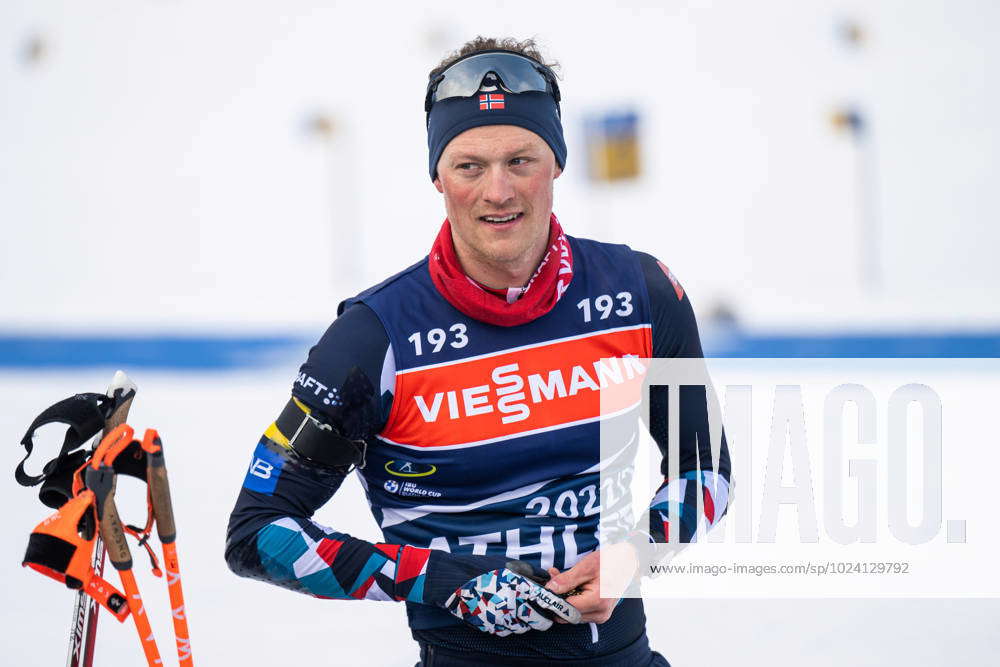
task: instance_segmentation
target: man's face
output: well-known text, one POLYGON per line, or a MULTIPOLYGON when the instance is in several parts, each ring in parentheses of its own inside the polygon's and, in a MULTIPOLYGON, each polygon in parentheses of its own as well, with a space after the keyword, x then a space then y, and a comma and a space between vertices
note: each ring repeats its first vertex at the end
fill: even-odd
MULTIPOLYGON (((447 145, 437 165, 438 176, 433 183, 443 195, 457 253, 464 264, 470 261, 496 268, 508 267, 516 273, 523 265, 537 263, 547 242, 553 195, 553 181, 561 173, 552 151, 541 137, 521 127, 508 125, 492 125, 470 129, 460 134, 447 145)), ((529 275, 536 266, 528 266, 529 275)))

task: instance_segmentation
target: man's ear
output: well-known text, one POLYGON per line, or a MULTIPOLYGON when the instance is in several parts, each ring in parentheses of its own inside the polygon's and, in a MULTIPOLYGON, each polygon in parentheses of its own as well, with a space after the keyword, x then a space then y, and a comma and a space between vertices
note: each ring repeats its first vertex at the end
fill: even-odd
POLYGON ((561 174, 562 173, 562 169, 557 165, 555 169, 555 173, 553 177, 553 180, 557 179, 561 174))
POLYGON ((443 194, 443 188, 441 184, 440 177, 438 176, 433 181, 434 185, 438 192, 443 194))

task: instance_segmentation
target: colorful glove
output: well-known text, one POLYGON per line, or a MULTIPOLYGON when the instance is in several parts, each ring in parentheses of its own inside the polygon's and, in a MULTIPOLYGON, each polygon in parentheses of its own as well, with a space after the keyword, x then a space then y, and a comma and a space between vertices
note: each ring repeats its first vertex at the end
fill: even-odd
POLYGON ((575 624, 581 622, 580 613, 562 597, 544 588, 523 574, 516 573, 505 567, 505 559, 496 557, 458 556, 437 552, 441 562, 435 564, 435 570, 466 570, 478 560, 482 561, 480 567, 500 561, 498 565, 469 579, 450 594, 439 606, 478 629, 499 636, 524 633, 529 630, 547 630, 553 625, 553 618, 558 617, 575 624))

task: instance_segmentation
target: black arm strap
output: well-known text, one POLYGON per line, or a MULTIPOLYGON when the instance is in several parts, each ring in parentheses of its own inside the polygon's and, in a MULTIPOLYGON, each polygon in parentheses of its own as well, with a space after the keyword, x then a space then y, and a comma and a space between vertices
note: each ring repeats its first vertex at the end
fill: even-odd
POLYGON ((274 423, 278 431, 288 442, 279 444, 290 446, 298 454, 316 462, 332 467, 349 466, 364 468, 365 463, 366 443, 362 440, 353 440, 342 436, 334 425, 319 420, 307 406, 293 398, 289 400, 282 412, 274 423))

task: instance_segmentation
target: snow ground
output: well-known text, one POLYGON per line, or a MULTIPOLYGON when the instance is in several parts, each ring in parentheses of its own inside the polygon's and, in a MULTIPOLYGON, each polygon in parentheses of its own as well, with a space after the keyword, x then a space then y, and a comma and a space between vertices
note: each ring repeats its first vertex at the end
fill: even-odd
MULTIPOLYGON (((233 373, 137 372, 133 376, 140 390, 129 421, 138 431, 155 426, 163 436, 179 530, 178 543, 196 662, 203 665, 286 665, 308 660, 310 664, 411 666, 416 662, 416 646, 408 634, 403 606, 389 603, 320 601, 231 575, 222 558, 227 519, 258 436, 284 404, 290 384, 289 373, 269 370, 233 373)), ((776 600, 654 600, 647 602, 648 629, 653 645, 677 667, 726 664, 781 666, 990 664, 1000 649, 1000 599, 880 599, 776 600)), ((63 665, 73 594, 51 581, 19 566, 31 528, 48 514, 31 489, 19 487, 10 475, 0 489, 7 517, 0 543, 0 562, 6 575, 6 604, 0 614, 3 665, 63 665)), ((0 467, 12 472, 24 451, 17 443, 30 420, 49 403, 82 390, 99 390, 107 384, 113 369, 0 374, 0 391, 6 408, 0 415, 0 431, 7 441, 0 467)), ((379 537, 357 482, 352 477, 317 519, 362 538, 379 537)), ((165 587, 153 577, 132 543, 137 575, 166 664, 176 664, 165 587)), ((142 657, 131 621, 121 626, 102 614, 96 665, 142 665, 142 657)), ((119 505, 126 520, 137 521, 142 499, 139 485, 122 483, 119 505)), ((118 584, 109 565, 109 579, 118 584)))

